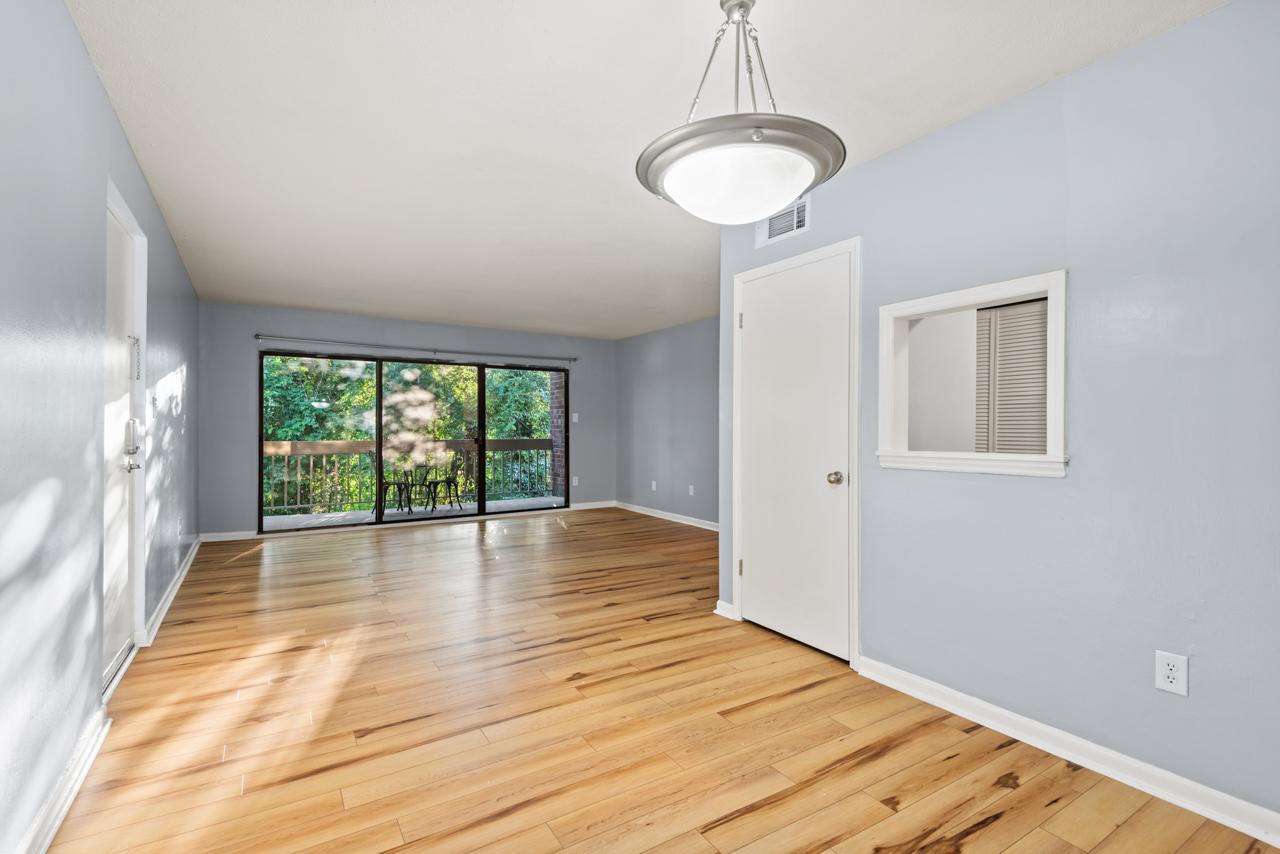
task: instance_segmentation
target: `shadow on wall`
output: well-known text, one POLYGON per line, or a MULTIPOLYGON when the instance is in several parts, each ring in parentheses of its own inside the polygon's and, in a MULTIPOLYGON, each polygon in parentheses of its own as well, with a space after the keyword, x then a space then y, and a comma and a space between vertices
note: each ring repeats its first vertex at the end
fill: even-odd
MULTIPOLYGON (((0 623, 0 685, 4 686, 4 701, 0 705, 0 851, 13 851, 70 763, 84 722, 90 719, 97 702, 101 664, 101 431, 96 431, 82 450, 78 466, 62 466, 85 472, 83 481, 48 476, 0 503, 0 612, 8 616, 0 623), (34 733, 54 734, 37 744, 22 742, 34 733), (58 725, 69 716, 75 726, 58 725)), ((185 363, 159 379, 147 393, 147 406, 151 411, 147 451, 146 490, 149 496, 175 495, 175 480, 182 476, 173 463, 187 439, 187 368, 185 363)), ((154 608, 181 561, 182 507, 161 506, 159 499, 146 504, 146 540, 144 545, 148 582, 148 612, 154 608), (161 551, 153 543, 173 543, 161 551)))
POLYGON ((86 695, 85 686, 100 670, 100 528, 83 520, 101 519, 100 445, 94 441, 83 449, 83 469, 90 473, 84 482, 66 483, 54 477, 45 478, 0 505, 0 612, 7 616, 0 624, 0 681, 6 698, 0 705, 0 850, 16 850, 20 836, 66 769, 82 725, 93 709, 76 708, 86 695), (34 733, 54 735, 38 744, 22 743, 34 733), (57 721, 70 716, 76 726, 58 726, 57 721), (39 678, 56 673, 52 680, 39 678))
POLYGON ((152 614, 185 556, 181 532, 194 529, 194 523, 187 525, 181 504, 163 506, 159 497, 179 494, 173 483, 182 473, 175 470, 174 460, 179 459, 188 428, 184 403, 187 385, 187 365, 183 363, 159 379, 147 390, 148 428, 146 459, 145 549, 144 558, 146 569, 146 608, 148 616, 152 614))

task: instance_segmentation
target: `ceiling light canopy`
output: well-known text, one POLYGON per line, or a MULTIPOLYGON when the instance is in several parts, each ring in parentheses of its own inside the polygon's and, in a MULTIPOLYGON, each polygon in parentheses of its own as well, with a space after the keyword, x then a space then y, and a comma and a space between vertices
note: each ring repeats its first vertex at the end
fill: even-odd
POLYGON ((769 217, 836 173, 845 160, 845 144, 829 128, 808 119, 778 113, 760 49, 758 32, 747 18, 756 0, 720 0, 727 19, 718 31, 685 124, 656 138, 641 154, 636 165, 637 176, 645 188, 704 220, 725 225, 745 224, 769 217), (718 48, 732 26, 735 40, 734 113, 695 121, 694 116, 718 48), (738 112, 744 67, 752 112, 738 112), (770 112, 758 112, 755 76, 757 69, 770 112))

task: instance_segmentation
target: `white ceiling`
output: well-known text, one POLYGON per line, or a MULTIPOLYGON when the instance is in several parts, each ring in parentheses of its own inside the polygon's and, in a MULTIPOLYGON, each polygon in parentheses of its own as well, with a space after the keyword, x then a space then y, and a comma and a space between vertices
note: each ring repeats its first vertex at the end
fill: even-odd
MULTIPOLYGON (((616 339, 717 313, 718 230, 644 193, 633 175, 634 159, 650 139, 682 122, 721 15, 715 0, 522 0, 67 0, 202 298, 310 308, 616 339)), ((855 165, 1223 3, 1217 0, 762 0, 754 13, 780 109, 823 121, 842 135, 855 165)), ((707 91, 728 94, 727 62, 707 91)), ((709 97, 703 115, 727 110, 727 98, 709 97)))

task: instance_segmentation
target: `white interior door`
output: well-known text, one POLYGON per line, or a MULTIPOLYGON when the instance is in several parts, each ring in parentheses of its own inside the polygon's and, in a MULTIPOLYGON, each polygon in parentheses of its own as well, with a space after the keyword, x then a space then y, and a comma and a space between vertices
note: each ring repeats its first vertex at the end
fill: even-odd
POLYGON ((846 245, 845 251, 821 251, 736 278, 740 321, 736 351, 736 537, 742 566, 739 587, 741 614, 745 618, 844 659, 850 659, 852 618, 851 571, 853 509, 851 408, 851 370, 856 248, 846 245))
POLYGON ((128 316, 129 278, 132 248, 130 235, 114 215, 108 213, 106 326, 104 346, 103 479, 103 685, 108 685, 127 657, 133 645, 133 594, 130 568, 131 546, 132 457, 129 453, 134 437, 130 426, 132 385, 130 373, 132 348, 129 339, 128 316))

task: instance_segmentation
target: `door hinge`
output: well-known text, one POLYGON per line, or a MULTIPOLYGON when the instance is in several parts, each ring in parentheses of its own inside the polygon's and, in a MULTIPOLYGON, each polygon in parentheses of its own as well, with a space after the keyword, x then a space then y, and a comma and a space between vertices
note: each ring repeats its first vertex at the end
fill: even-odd
POLYGON ((739 576, 743 576, 743 561, 741 558, 738 563, 738 572, 739 576))
POLYGON ((741 329, 743 328, 743 313, 739 311, 738 316, 738 328, 741 329))

